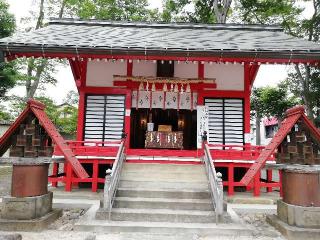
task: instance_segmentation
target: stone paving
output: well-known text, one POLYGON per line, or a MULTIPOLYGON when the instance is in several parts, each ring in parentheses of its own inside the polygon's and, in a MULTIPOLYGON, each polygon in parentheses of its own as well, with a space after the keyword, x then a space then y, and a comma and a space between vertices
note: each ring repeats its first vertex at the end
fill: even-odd
MULTIPOLYGON (((74 226, 85 214, 89 208, 98 204, 102 193, 92 193, 88 190, 76 190, 71 193, 65 193, 61 187, 54 191, 54 207, 64 208, 63 216, 56 221, 45 230, 41 232, 20 232, 22 239, 33 240, 39 239, 54 240, 68 239, 77 240, 97 240, 101 239, 108 240, 123 240, 128 239, 137 240, 143 239, 158 240, 166 239, 171 240, 175 239, 180 240, 207 240, 212 239, 227 240, 251 240, 259 240, 284 239, 276 230, 266 223, 265 218, 268 213, 275 213, 275 206, 266 200, 269 204, 243 204, 237 203, 238 200, 233 199, 229 205, 229 210, 234 218, 238 218, 239 223, 241 223, 245 226, 254 227, 256 231, 250 236, 238 236, 240 235, 227 236, 204 234, 200 235, 196 234, 163 234, 141 233, 117 233, 107 234, 95 232, 89 232, 75 231, 74 226)), ((8 195, 10 191, 11 171, 11 167, 0 167, 0 196, 8 195)), ((277 195, 269 195, 267 198, 261 197, 256 201, 259 203, 264 199, 272 199, 277 195)), ((245 194, 239 194, 242 203, 246 197, 251 197, 245 194)), ((0 240, 2 235, 13 234, 9 232, 0 232, 0 240)))

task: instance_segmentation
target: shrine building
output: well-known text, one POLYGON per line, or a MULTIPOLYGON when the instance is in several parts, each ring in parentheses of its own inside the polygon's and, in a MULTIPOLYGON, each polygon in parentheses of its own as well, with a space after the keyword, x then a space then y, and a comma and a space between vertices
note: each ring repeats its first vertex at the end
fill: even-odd
MULTIPOLYGON (((86 168, 91 175, 89 179, 81 180, 72 173, 72 169, 67 170, 64 176, 52 175, 50 179, 55 186, 59 181, 66 183, 66 190, 71 190, 72 185, 82 181, 92 183, 92 190, 96 192, 98 183, 103 183, 106 166, 114 161, 113 143, 120 142, 126 134, 125 142, 127 161, 183 164, 188 163, 201 164, 199 158, 203 155, 202 144, 203 132, 207 131, 207 139, 216 167, 221 169, 229 195, 233 195, 235 186, 241 186, 240 179, 261 152, 262 147, 250 145, 250 98, 251 90, 260 66, 267 64, 304 64, 318 66, 320 57, 320 46, 315 43, 289 36, 278 26, 257 25, 166 23, 126 22, 116 22, 93 20, 59 19, 51 19, 48 26, 34 31, 14 35, 0 40, 0 55, 5 62, 20 58, 64 59, 69 62, 79 94, 79 110, 76 140, 70 142, 79 160, 86 168)), ((247 191, 254 188, 255 196, 259 194, 260 188, 266 187, 268 191, 280 187, 279 183, 272 180, 272 172, 268 171, 268 181, 260 181, 260 174, 256 179, 253 186, 247 187, 247 191)))

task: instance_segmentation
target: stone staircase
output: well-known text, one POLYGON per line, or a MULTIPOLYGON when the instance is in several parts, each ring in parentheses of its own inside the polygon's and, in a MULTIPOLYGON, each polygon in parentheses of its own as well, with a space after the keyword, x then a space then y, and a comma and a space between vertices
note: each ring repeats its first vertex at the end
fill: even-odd
POLYGON ((206 174, 202 165, 186 165, 164 164, 137 164, 125 163, 119 187, 112 211, 111 219, 115 221, 159 222, 192 223, 214 223, 215 217, 207 186, 206 174))
POLYGON ((90 209, 87 213, 75 226, 75 230, 101 232, 109 233, 114 232, 145 232, 157 234, 217 234, 225 236, 244 236, 251 235, 252 231, 237 223, 231 223, 231 219, 226 212, 221 223, 215 224, 215 214, 208 187, 207 179, 204 166, 200 164, 164 164, 142 163, 125 163, 123 169, 119 186, 113 206, 110 221, 108 214, 99 207, 90 209))

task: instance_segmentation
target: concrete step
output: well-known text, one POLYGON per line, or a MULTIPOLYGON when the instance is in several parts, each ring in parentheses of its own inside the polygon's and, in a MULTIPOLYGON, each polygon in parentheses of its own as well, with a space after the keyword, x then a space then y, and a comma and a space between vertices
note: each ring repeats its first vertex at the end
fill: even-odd
POLYGON ((215 213, 212 211, 206 211, 184 210, 158 209, 142 209, 120 208, 113 208, 111 215, 111 220, 116 221, 126 221, 149 222, 169 222, 192 223, 215 223, 215 213))
POLYGON ((185 199, 163 198, 143 198, 133 197, 135 198, 127 197, 116 197, 114 204, 114 208, 122 208, 145 209, 150 209, 150 213, 154 211, 151 209, 161 209, 182 210, 191 210, 212 211, 214 209, 210 199, 185 199))
POLYGON ((208 183, 206 182, 183 182, 171 180, 168 181, 164 180, 160 182, 161 181, 147 181, 143 179, 139 180, 138 179, 132 180, 123 180, 123 178, 121 178, 119 185, 120 188, 144 188, 157 190, 170 189, 179 191, 182 190, 188 190, 207 191, 208 189, 208 183))
POLYGON ((120 221, 91 220, 87 222, 78 221, 74 226, 74 230, 79 231, 84 231, 102 233, 134 232, 135 233, 143 232, 165 234, 185 234, 210 235, 222 237, 223 236, 230 236, 230 239, 235 239, 241 237, 251 236, 256 232, 251 226, 245 226, 238 224, 226 224, 198 223, 183 223, 161 222, 142 222, 120 221))
POLYGON ((210 198, 210 194, 207 188, 203 190, 199 190, 185 189, 187 188, 176 190, 178 189, 168 189, 140 188, 132 188, 120 187, 117 191, 117 196, 120 197, 127 197, 148 198, 159 198, 192 199, 206 199, 210 198))
POLYGON ((207 182, 207 178, 205 174, 196 172, 192 173, 193 172, 187 173, 182 173, 178 172, 174 173, 168 172, 149 172, 148 171, 139 173, 133 172, 122 172, 121 176, 121 180, 125 180, 130 181, 132 180, 137 181, 158 181, 177 182, 207 182))
POLYGON ((203 165, 182 164, 154 164, 134 163, 125 163, 123 167, 123 172, 140 172, 138 173, 145 172, 155 172, 174 173, 204 173, 205 175, 205 170, 203 165))

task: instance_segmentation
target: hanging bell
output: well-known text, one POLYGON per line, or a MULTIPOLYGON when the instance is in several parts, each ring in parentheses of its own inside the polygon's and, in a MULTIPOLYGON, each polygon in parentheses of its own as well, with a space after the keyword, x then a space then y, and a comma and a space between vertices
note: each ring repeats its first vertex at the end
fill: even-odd
POLYGON ((144 86, 142 81, 139 86, 139 91, 143 91, 144 90, 144 86))
POLYGON ((156 91, 155 83, 152 83, 152 87, 151 90, 152 92, 156 91))
POLYGON ((167 84, 165 82, 163 86, 163 90, 165 93, 168 89, 167 88, 167 84))
POLYGON ((186 92, 189 93, 191 92, 190 84, 188 83, 186 88, 186 92))
POLYGON ((170 86, 171 89, 171 93, 174 89, 174 86, 171 82, 171 88, 170 86))
POLYGON ((146 87, 146 91, 149 91, 149 83, 147 81, 146 87))
POLYGON ((174 91, 174 92, 178 93, 176 92, 179 92, 178 84, 175 84, 174 91))
POLYGON ((181 84, 181 93, 182 95, 184 91, 183 84, 181 84))

